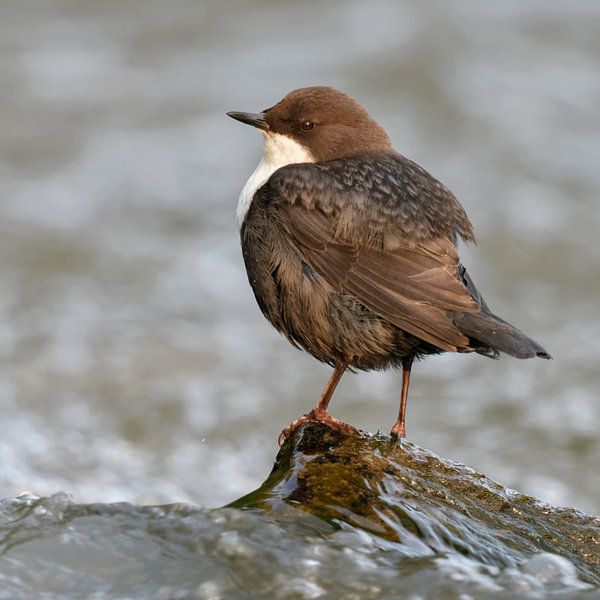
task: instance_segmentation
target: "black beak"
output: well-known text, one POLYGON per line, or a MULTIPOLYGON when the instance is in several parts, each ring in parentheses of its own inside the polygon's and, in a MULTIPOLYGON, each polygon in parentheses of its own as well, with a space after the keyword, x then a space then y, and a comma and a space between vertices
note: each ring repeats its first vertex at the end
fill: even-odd
POLYGON ((238 112, 233 111, 231 112, 225 113, 232 118, 237 120, 243 123, 251 125, 262 130, 266 130, 270 129, 270 125, 266 122, 264 113, 252 113, 238 112))

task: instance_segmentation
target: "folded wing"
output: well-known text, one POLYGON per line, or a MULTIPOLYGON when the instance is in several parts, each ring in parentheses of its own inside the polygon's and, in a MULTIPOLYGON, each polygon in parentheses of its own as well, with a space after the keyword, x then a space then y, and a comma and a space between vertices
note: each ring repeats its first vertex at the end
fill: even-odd
POLYGON ((403 187, 414 187, 414 181, 404 172, 404 179, 396 173, 393 186, 389 179, 369 177, 361 164, 353 170, 345 160, 341 166, 294 165, 281 169, 269 180, 259 201, 263 202, 272 219, 284 227, 305 260, 335 289, 354 296, 369 309, 400 328, 444 350, 453 351, 468 347, 469 339, 455 326, 450 313, 477 313, 481 309, 458 275, 459 259, 455 243, 456 237, 466 231, 472 233, 468 219, 452 194, 431 178, 436 196, 430 201, 454 203, 459 207, 465 221, 453 228, 446 222, 437 236, 431 228, 422 227, 411 236, 415 216, 422 210, 424 220, 430 219, 431 205, 427 206, 427 190, 423 188, 423 172, 419 170, 420 198, 412 198, 403 187), (360 185, 351 185, 353 176, 360 185))

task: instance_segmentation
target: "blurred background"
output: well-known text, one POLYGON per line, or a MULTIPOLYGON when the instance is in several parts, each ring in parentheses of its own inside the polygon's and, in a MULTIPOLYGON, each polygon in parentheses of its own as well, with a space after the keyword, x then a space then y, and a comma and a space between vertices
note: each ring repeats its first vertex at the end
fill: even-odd
MULTIPOLYGON (((0 496, 71 491, 79 501, 190 502, 218 506, 256 487, 271 469, 279 430, 311 407, 331 371, 281 338, 261 316, 246 279, 234 217, 238 193, 262 154, 260 135, 224 116, 227 110, 256 111, 270 106, 295 87, 329 84, 354 95, 389 132, 397 148, 429 170, 455 192, 474 222, 480 245, 462 249, 463 261, 494 310, 542 343, 555 358, 552 362, 446 355, 415 366, 408 412, 408 438, 446 457, 463 462, 509 486, 552 503, 600 511, 599 293, 600 289, 600 4, 594 1, 508 0, 504 2, 363 0, 340 2, 149 0, 8 0, 1 4, 0 45, 0 496)), ((331 406, 333 414, 369 431, 388 431, 397 415, 400 373, 346 375, 331 406)))

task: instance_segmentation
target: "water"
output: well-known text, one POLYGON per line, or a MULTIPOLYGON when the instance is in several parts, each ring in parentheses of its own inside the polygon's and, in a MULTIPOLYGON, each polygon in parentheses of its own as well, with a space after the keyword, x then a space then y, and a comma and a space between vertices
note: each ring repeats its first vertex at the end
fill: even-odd
MULTIPOLYGON (((0 497, 12 498, 27 489, 42 499, 64 489, 79 503, 102 502, 224 504, 258 486, 271 466, 280 429, 312 405, 330 371, 283 341, 261 317, 246 281, 233 217, 238 192, 261 155, 258 135, 223 116, 226 110, 261 110, 295 87, 319 83, 334 85, 356 96, 389 132, 398 149, 431 171, 458 195, 473 220, 480 245, 460 250, 465 263, 493 309, 528 332, 553 354, 555 361, 490 361, 478 356, 443 356, 415 366, 408 415, 408 438, 442 455, 469 464, 504 484, 552 503, 598 513, 600 506, 598 423, 600 419, 598 352, 600 184, 600 78, 600 6, 594 2, 391 2, 206 2, 14 0, 2 3, 0 81, 0 408, 2 412, 0 497)), ((398 373, 347 375, 332 404, 333 414, 369 431, 388 430, 396 415, 400 381, 398 373)))
POLYGON ((384 439, 348 440, 319 426, 306 429, 282 449, 272 474, 260 489, 222 509, 208 510, 181 504, 141 507, 128 504, 76 504, 66 493, 43 498, 27 495, 0 503, 0 599, 42 597, 48 600, 72 598, 141 598, 152 600, 239 598, 489 598, 599 598, 600 564, 599 520, 576 511, 555 509, 500 486, 479 473, 410 444, 397 448, 384 439))

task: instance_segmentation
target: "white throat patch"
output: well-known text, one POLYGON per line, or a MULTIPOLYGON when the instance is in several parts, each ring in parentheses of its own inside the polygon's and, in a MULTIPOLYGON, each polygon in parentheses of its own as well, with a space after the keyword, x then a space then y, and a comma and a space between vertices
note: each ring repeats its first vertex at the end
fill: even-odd
POLYGON ((236 212, 236 218, 239 229, 241 227, 255 193, 270 177, 275 171, 284 166, 291 164, 315 162, 314 157, 306 148, 286 135, 267 132, 263 132, 264 140, 264 156, 244 186, 240 194, 236 212))

